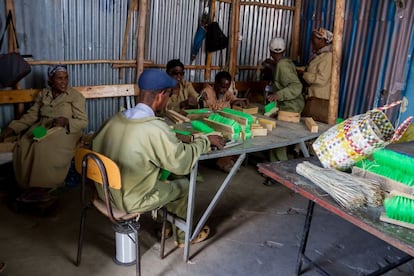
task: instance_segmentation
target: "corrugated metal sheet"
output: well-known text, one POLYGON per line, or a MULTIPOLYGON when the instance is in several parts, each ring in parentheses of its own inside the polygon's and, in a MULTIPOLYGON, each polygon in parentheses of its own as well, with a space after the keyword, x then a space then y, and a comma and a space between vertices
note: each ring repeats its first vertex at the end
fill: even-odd
MULTIPOLYGON (((101 0, 97 1, 69 0, 15 0, 16 25, 21 54, 32 54, 35 60, 53 60, 62 61, 85 60, 107 60, 136 59, 136 39, 146 39, 145 59, 153 61, 156 66, 165 65, 169 59, 180 58, 186 65, 190 65, 190 52, 197 26, 208 0, 148 0, 147 38, 137 38, 138 11, 131 12, 131 25, 127 31, 128 35, 126 57, 121 57, 127 19, 132 1, 101 0)), ((379 1, 372 0, 362 1, 353 0, 346 2, 340 96, 340 106, 339 115, 345 117, 362 112, 378 104, 381 91, 401 91, 406 94, 408 71, 412 63, 414 1, 407 1, 404 9, 397 9, 393 0, 379 1)), ((251 67, 251 69, 239 70, 235 78, 239 80, 254 80, 256 72, 255 67, 268 56, 268 42, 272 37, 281 36, 285 38, 290 52, 295 0, 241 0, 237 61, 239 66, 251 67), (281 10, 268 5, 281 5, 287 7, 281 10)), ((301 64, 307 62, 310 52, 309 38, 312 29, 321 26, 333 30, 335 1, 327 0, 302 0, 300 47, 301 64)), ((135 68, 124 68, 124 77, 119 79, 119 69, 115 68, 110 63, 96 64, 69 65, 71 86, 135 83, 135 68)), ((116 99, 88 100, 88 111, 90 118, 90 130, 96 130, 104 119, 116 112, 123 103, 116 99)), ((228 2, 216 1, 215 19, 226 35, 230 36, 232 5, 228 2)), ((39 88, 45 86, 46 65, 34 65, 32 73, 21 82, 22 88, 39 88)), ((226 49, 212 54, 212 66, 219 66, 224 69, 228 66, 228 51, 226 49)), ((204 80, 204 70, 186 70, 186 78, 192 81, 213 81, 215 74, 214 69, 209 80, 204 80)), ((0 105, 0 127, 4 127, 13 117, 11 106, 0 105)), ((192 65, 205 66, 206 54, 204 45, 192 65)), ((3 29, 6 16, 4 1, 0 1, 0 30, 3 29)), ((393 98, 399 93, 389 93, 393 98)), ((0 51, 6 52, 4 44, 0 51)))
MULTIPOLYGON (((414 82, 414 80, 408 78, 408 71, 411 66, 412 60, 411 56, 414 42, 413 28, 414 22, 414 1, 404 1, 406 6, 397 8, 395 1, 390 0, 386 1, 366 0, 368 1, 346 1, 345 19, 343 39, 343 54, 341 68, 341 77, 340 94, 339 117, 347 117, 361 113, 387 102, 391 102, 411 92, 407 88, 407 83, 414 82)), ((335 1, 323 0, 313 0, 303 1, 301 21, 301 27, 306 26, 306 32, 301 32, 301 44, 306 46, 301 48, 305 63, 310 53, 310 36, 312 28, 323 27, 333 30, 333 17, 335 9, 335 1)), ((406 114, 402 114, 403 118, 414 113, 414 108, 410 108, 406 114)), ((393 121, 398 120, 397 113, 389 114, 393 121)))

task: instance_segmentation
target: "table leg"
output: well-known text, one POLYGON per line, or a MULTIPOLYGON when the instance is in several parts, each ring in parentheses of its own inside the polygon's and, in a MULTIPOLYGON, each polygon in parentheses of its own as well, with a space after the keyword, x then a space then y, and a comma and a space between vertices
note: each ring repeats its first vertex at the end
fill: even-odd
POLYGON ((190 239, 192 233, 193 215, 194 211, 195 199, 196 181, 198 169, 198 161, 194 166, 191 172, 190 176, 190 180, 188 197, 187 210, 187 214, 185 226, 185 237, 184 256, 184 260, 186 263, 189 259, 190 241, 190 239))
POLYGON ((305 253, 308 237, 312 219, 314 207, 315 203, 313 201, 309 200, 308 205, 306 217, 300 245, 298 257, 297 258, 296 275, 300 275, 301 273, 301 269, 305 255, 305 253))
POLYGON ((306 157, 310 157, 309 152, 306 145, 304 141, 301 141, 299 144, 301 150, 305 158, 306 157))

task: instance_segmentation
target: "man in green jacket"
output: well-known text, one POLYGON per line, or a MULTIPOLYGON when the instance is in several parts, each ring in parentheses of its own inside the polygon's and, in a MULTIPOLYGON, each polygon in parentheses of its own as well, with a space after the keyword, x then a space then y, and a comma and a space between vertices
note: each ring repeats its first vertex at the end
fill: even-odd
MULTIPOLYGON (((162 111, 178 81, 159 70, 147 69, 141 75, 138 82, 140 89, 139 102, 135 107, 119 113, 106 122, 97 134, 92 143, 92 149, 107 156, 117 163, 121 171, 122 187, 119 191, 111 191, 113 203, 117 208, 129 212, 146 212, 164 206, 172 213, 183 219, 186 219, 189 182, 187 178, 182 178, 171 181, 159 179, 163 169, 177 175, 188 175, 201 154, 208 152, 211 144, 221 148, 225 145, 222 138, 214 135, 197 138, 191 144, 186 144, 178 140, 175 134, 162 118, 156 116, 155 112, 162 111)), ((185 232, 173 228, 177 244, 180 248, 184 243, 185 232)), ((98 191, 102 197, 102 190, 99 184, 98 191)))
MULTIPOLYGON (((279 110, 292 112, 301 113, 304 107, 304 99, 302 93, 302 84, 298 77, 295 66, 290 58, 285 57, 286 44, 284 38, 276 37, 271 40, 269 44, 269 48, 271 56, 275 63, 275 71, 273 79, 273 88, 272 86, 273 93, 268 96, 268 101, 276 101, 279 110)), ((270 151, 270 161, 288 160, 286 147, 281 148, 275 149, 270 151)))

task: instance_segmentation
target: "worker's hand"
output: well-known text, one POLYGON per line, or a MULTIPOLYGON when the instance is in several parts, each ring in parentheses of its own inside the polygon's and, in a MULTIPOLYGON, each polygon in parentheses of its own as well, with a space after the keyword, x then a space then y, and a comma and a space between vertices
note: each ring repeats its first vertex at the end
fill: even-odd
POLYGON ((276 102, 278 98, 277 94, 276 93, 272 93, 274 94, 271 94, 267 96, 267 100, 271 102, 274 101, 276 102))
POLYGON ((239 106, 243 108, 247 107, 249 103, 248 99, 246 98, 240 98, 238 99, 233 101, 232 104, 233 105, 239 106))
POLYGON ((14 130, 9 127, 6 127, 0 134, 0 142, 4 142, 5 139, 13 135, 14 134, 14 130))
POLYGON ((188 100, 188 106, 191 107, 197 107, 198 103, 198 102, 197 98, 193 97, 189 97, 188 100))
POLYGON ((210 141, 211 146, 213 147, 217 147, 219 149, 223 149, 225 144, 225 142, 224 138, 218 135, 209 135, 207 136, 210 141))
POLYGON ((69 124, 69 120, 65 117, 61 117, 63 116, 55 118, 53 120, 52 126, 55 127, 62 127, 66 128, 69 124))

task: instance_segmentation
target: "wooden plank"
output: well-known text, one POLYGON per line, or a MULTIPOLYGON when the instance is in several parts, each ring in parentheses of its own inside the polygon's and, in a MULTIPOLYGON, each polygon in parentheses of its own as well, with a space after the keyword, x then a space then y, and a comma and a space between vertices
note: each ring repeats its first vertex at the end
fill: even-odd
POLYGON ((304 120, 305 124, 309 130, 313 133, 317 133, 318 131, 318 126, 315 122, 312 117, 305 117, 304 120))
POLYGON ((239 106, 233 106, 232 109, 236 110, 241 111, 247 114, 257 114, 258 112, 258 107, 256 106, 250 106, 243 108, 239 106))
POLYGON ((185 116, 173 110, 166 110, 166 115, 170 118, 176 121, 186 122, 190 122, 191 120, 185 116))
POLYGON ((268 129, 262 127, 260 128, 259 128, 256 127, 251 129, 251 133, 253 137, 260 136, 267 136, 268 132, 268 129))
POLYGON ((204 122, 216 131, 218 131, 222 133, 224 137, 228 139, 232 139, 234 134, 234 130, 233 127, 208 119, 204 119, 203 122, 204 122))
MULTIPOLYGON (((91 86, 87 86, 73 87, 77 90, 84 95, 85 98, 100 98, 111 97, 134 96, 139 96, 137 84, 124 84, 122 85, 113 85, 91 86)), ((0 104, 21 103, 33 102, 37 94, 41 89, 18 89, 14 90, 5 90, 0 92, 0 104)))
POLYGON ((393 190, 408 194, 414 194, 414 188, 386 177, 370 172, 354 166, 352 169, 352 174, 363 177, 369 179, 375 180, 380 183, 381 186, 384 191, 390 192, 393 190))
POLYGON ((272 128, 269 130, 273 130, 271 129, 276 128, 276 121, 274 120, 263 118, 257 118, 257 121, 263 126, 264 126, 269 129, 269 126, 272 128))
POLYGON ((414 230, 414 224, 413 224, 406 222, 394 219, 387 217, 385 213, 381 213, 380 217, 380 221, 381 221, 392 224, 400 226, 414 230))
POLYGON ((300 118, 301 118, 299 113, 293 112, 283 111, 279 111, 278 114, 278 120, 283 121, 289 122, 293 122, 297 123, 300 122, 300 118))

